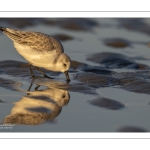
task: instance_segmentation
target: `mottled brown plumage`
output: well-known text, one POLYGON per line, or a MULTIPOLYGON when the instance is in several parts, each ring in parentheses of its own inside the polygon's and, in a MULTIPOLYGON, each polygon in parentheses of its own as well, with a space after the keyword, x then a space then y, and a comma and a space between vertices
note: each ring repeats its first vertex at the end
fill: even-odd
MULTIPOLYGON (((0 30, 5 34, 14 42, 14 46, 20 55, 22 55, 30 64, 30 68, 32 64, 34 66, 35 66, 37 70, 38 70, 47 77, 43 72, 39 70, 39 67, 42 67, 48 70, 60 72, 64 72, 66 76, 67 80, 69 80, 68 70, 70 67, 71 61, 68 55, 64 53, 64 50, 62 44, 56 39, 55 38, 43 33, 37 32, 21 31, 8 28, 6 28, 0 27, 0 30)), ((33 78, 34 77, 35 77, 31 69, 30 70, 33 78)))
POLYGON ((43 33, 37 32, 31 32, 25 31, 19 32, 21 31, 5 28, 1 29, 0 30, 5 34, 12 40, 15 42, 19 43, 20 44, 27 45, 33 49, 39 51, 52 51, 57 49, 57 52, 60 53, 64 52, 62 44, 57 40, 54 38, 50 36, 43 33))

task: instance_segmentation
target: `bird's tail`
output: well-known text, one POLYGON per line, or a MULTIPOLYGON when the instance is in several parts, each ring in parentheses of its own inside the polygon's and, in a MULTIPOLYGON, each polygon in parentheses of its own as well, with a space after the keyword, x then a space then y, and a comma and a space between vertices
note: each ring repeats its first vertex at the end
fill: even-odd
POLYGON ((0 27, 0 30, 5 34, 11 39, 14 41, 19 39, 20 37, 20 32, 16 30, 8 28, 0 27))
POLYGON ((0 27, 0 29, 2 32, 6 30, 6 28, 2 27, 0 27))
POLYGON ((8 33, 14 34, 18 33, 18 31, 13 29, 8 28, 0 27, 0 30, 5 33, 6 32, 10 32, 8 33))

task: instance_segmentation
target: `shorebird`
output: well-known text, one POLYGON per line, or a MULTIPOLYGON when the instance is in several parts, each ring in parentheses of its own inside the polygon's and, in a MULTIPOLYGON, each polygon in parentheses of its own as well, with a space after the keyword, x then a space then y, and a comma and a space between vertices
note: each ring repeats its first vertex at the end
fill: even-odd
POLYGON ((28 31, 24 31, 16 30, 9 28, 0 27, 0 30, 5 34, 13 41, 14 45, 14 46, 20 55, 21 55, 29 62, 29 66, 31 74, 33 78, 36 78, 32 70, 32 66, 33 66, 44 75, 44 77, 52 78, 46 75, 39 67, 46 68, 44 69, 50 70, 56 72, 62 72, 65 74, 67 81, 71 81, 70 80, 68 72, 71 62, 70 58, 66 53, 65 55, 63 47, 62 45, 58 40, 53 37, 43 33, 37 32, 28 31))

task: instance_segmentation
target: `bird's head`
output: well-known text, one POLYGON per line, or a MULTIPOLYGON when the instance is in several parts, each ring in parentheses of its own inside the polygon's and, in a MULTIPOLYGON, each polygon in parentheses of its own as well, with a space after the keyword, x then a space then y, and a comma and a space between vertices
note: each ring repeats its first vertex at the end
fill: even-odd
POLYGON ((56 62, 56 67, 58 70, 59 71, 64 73, 66 77, 66 78, 69 82, 70 80, 68 72, 69 69, 71 64, 71 60, 67 54, 63 53, 61 54, 60 54, 56 62))

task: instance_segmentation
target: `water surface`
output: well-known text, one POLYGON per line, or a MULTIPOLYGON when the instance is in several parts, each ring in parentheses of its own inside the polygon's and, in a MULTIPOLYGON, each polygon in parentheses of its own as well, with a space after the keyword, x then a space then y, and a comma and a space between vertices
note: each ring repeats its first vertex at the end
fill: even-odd
MULTIPOLYGON (((11 40, 7 38, 4 34, 0 33, 0 82, 0 115, 1 125, 6 124, 13 124, 14 126, 10 129, 1 126, 1 132, 150 132, 150 120, 149 116, 150 110, 150 98, 149 93, 150 85, 149 74, 150 61, 149 34, 150 22, 148 18, 142 19, 124 19, 106 18, 71 19, 53 19, 49 18, 37 19, 24 19, 20 21, 17 19, 10 19, 0 19, 0 25, 22 30, 36 31, 46 33, 56 37, 62 42, 65 52, 70 56, 72 63, 69 73, 71 78, 70 84, 66 83, 64 74, 60 73, 55 73, 45 70, 45 72, 55 78, 54 80, 39 78, 41 79, 32 80, 26 61, 16 51, 11 40)), ((34 70, 37 75, 39 73, 34 70)))

